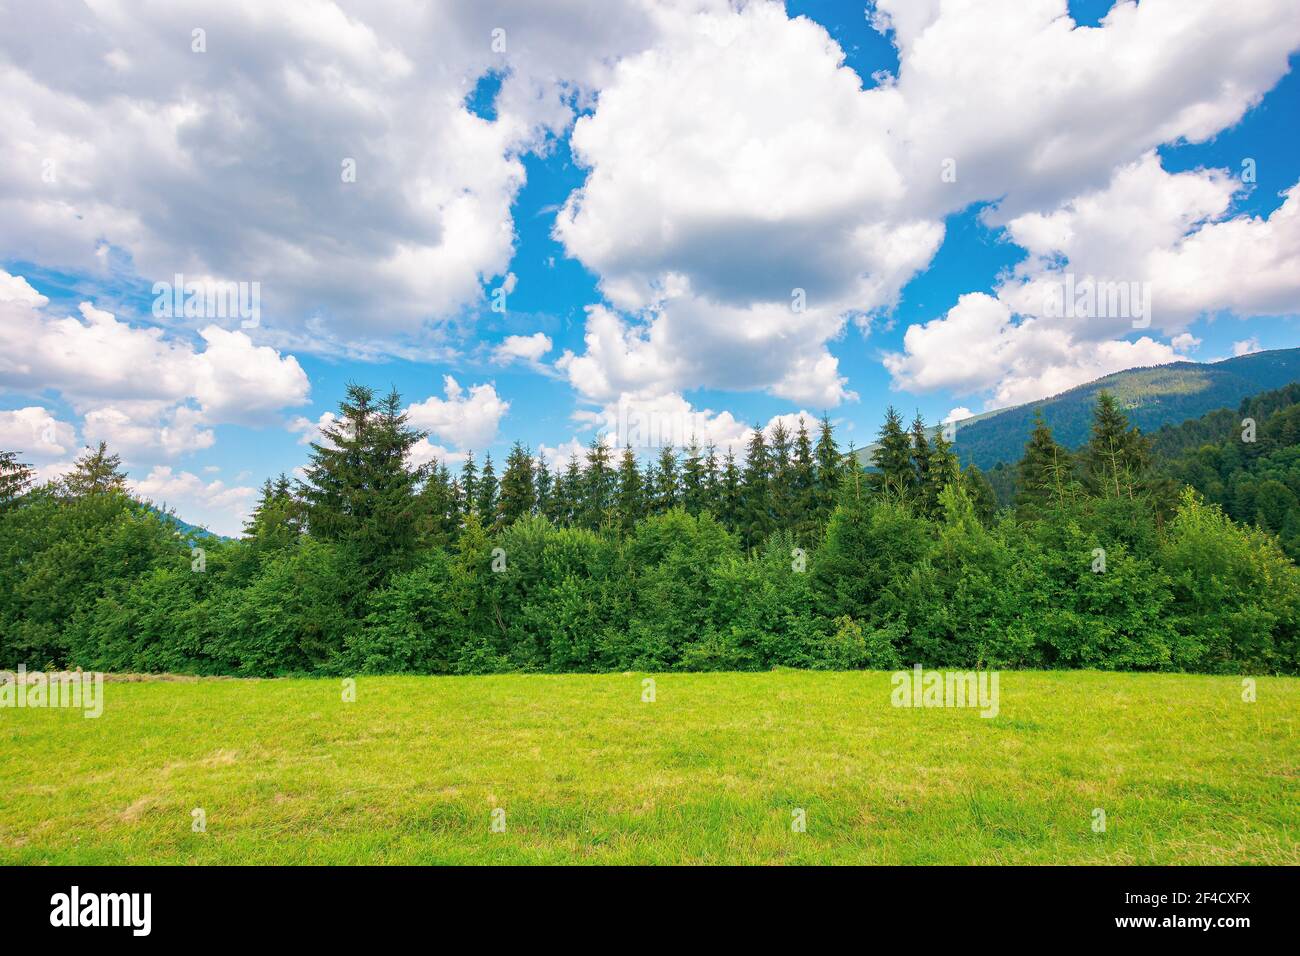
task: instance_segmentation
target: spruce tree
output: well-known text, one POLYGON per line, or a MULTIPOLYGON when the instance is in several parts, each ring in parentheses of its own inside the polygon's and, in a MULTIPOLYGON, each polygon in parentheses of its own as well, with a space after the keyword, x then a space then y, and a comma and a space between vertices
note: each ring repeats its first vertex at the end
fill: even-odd
POLYGON ((661 450, 654 474, 653 496, 655 513, 662 514, 677 506, 680 502, 680 486, 677 470, 677 456, 673 445, 667 444, 661 450))
POLYGON ((843 471, 841 477, 839 493, 837 497, 836 506, 847 494, 851 494, 856 502, 864 497, 864 488, 870 490, 870 476, 860 462, 855 443, 851 441, 843 460, 843 471))
POLYGON ((273 484, 270 478, 265 479, 256 502, 251 513, 244 523, 244 534, 251 537, 255 535, 257 526, 273 506, 274 496, 273 484))
POLYGON ((551 518, 552 513, 552 499, 554 492, 554 480, 543 455, 539 454, 535 463, 535 488, 536 494, 535 513, 551 518))
POLYGON ((921 499, 924 513, 937 520, 943 516, 943 508, 939 499, 945 487, 958 484, 961 477, 961 465, 952 445, 941 432, 934 434, 933 443, 929 448, 921 491, 921 499))
POLYGON ((770 509, 774 526, 793 531, 794 511, 793 478, 791 456, 791 439, 788 428, 779 418, 773 426, 769 448, 770 472, 770 509))
POLYGON ((1133 496, 1136 488, 1149 471, 1151 463, 1150 440, 1129 424, 1127 417, 1111 394, 1104 391, 1098 395, 1090 441, 1080 454, 1086 486, 1091 493, 1110 497, 1133 496))
POLYGON ((873 462, 877 470, 870 477, 871 487, 879 493, 888 494, 901 500, 911 502, 916 498, 917 480, 912 455, 913 449, 911 437, 903 426, 903 420, 895 408, 891 406, 887 409, 885 421, 880 430, 873 462))
POLYGON ((743 474, 741 520, 741 532, 742 540, 747 548, 753 548, 763 543, 773 527, 771 508, 772 463, 762 427, 755 424, 747 448, 747 460, 743 474))
POLYGON ((647 459, 644 465, 642 483, 643 491, 644 509, 645 515, 656 515, 660 513, 656 496, 656 490, 658 486, 658 478, 656 466, 653 460, 647 459))
MULTIPOLYGON (((917 485, 927 510, 932 511, 931 505, 937 508, 938 491, 942 489, 942 483, 934 490, 928 474, 930 465, 931 450, 927 426, 922 415, 918 410, 915 415, 910 431, 912 446, 912 458, 913 468, 916 474, 917 485), (933 502, 930 500, 933 490, 933 502)), ((943 435, 936 435, 936 440, 941 440, 943 435)))
POLYGON ((311 535, 321 540, 338 543, 357 565, 365 586, 374 586, 411 563, 418 541, 416 492, 425 470, 408 468, 407 460, 410 449, 427 435, 409 427, 396 390, 377 403, 371 388, 349 383, 337 420, 323 430, 323 442, 311 444, 311 460, 302 492, 311 535))
POLYGON ((703 452, 696 438, 693 434, 684 456, 681 484, 682 502, 689 513, 698 514, 704 509, 706 484, 703 452))
POLYGON ((466 512, 464 503, 465 497, 462 491, 459 478, 453 478, 450 483, 451 494, 451 498, 453 509, 453 513, 457 526, 463 523, 466 512))
POLYGON ((466 454, 465 460, 462 464, 461 475, 458 483, 460 512, 462 520, 475 511, 477 504, 478 485, 477 472, 473 451, 469 450, 466 454))
POLYGON ((610 451, 601 434, 592 438, 587 450, 581 507, 582 511, 581 525, 593 530, 600 529, 613 514, 615 486, 615 476, 611 464, 610 451))
POLYGON ((704 460, 704 509, 710 512, 716 517, 720 515, 719 488, 719 464, 716 445, 711 440, 707 446, 707 454, 704 460))
POLYGON ((819 424, 819 436, 815 451, 815 519, 819 527, 824 528, 835 506, 840 487, 841 480, 845 472, 845 462, 835 440, 831 423, 828 416, 824 414, 819 424))
POLYGON ((963 473, 963 482, 967 495, 973 504, 976 516, 985 527, 991 525, 998 509, 997 497, 989 478, 972 462, 963 473))
POLYGON ((1074 487, 1073 462, 1068 451, 1057 443, 1042 417, 1041 410, 1035 410, 1034 425, 1023 457, 1018 466, 1019 481, 1016 501, 1017 507, 1023 515, 1036 516, 1052 504, 1061 502, 1072 496, 1074 487))
POLYGON ((581 463, 575 450, 571 454, 565 470, 556 483, 556 523, 565 526, 573 526, 579 521, 584 482, 581 463))
POLYGON ((645 514, 644 483, 636 456, 632 449, 625 447, 622 453, 617 474, 617 510, 619 524, 624 533, 630 532, 634 526, 645 514))
POLYGON ((727 528, 736 532, 740 532, 743 516, 743 499, 742 476, 732 449, 728 447, 719 481, 718 502, 720 519, 727 528))
POLYGON ((492 532, 494 525, 498 493, 498 484, 490 451, 485 456, 483 467, 478 477, 475 507, 485 531, 492 532))
POLYGON ((61 484, 64 494, 76 498, 125 490, 126 475, 121 468, 121 457, 116 454, 108 454, 106 443, 101 440, 95 449, 88 448, 75 462, 72 471, 64 477, 61 484))
POLYGON ((446 465, 442 463, 434 463, 418 496, 418 509, 420 514, 421 534, 425 545, 433 547, 449 547, 456 539, 461 518, 461 514, 457 498, 457 488, 446 465))
POLYGON ((517 440, 508 455, 505 470, 501 479, 496 510, 495 531, 507 527, 519 518, 531 515, 536 505, 536 493, 533 470, 533 457, 517 440))
POLYGON ((290 479, 283 473, 274 481, 268 479, 264 482, 258 500, 244 526, 244 534, 251 539, 257 547, 264 549, 280 549, 296 542, 303 530, 303 505, 294 493, 290 479))
POLYGON ((816 494, 816 478, 811 439, 804 419, 801 415, 795 437, 791 467, 790 491, 793 515, 793 532, 800 543, 811 543, 817 539, 816 494))

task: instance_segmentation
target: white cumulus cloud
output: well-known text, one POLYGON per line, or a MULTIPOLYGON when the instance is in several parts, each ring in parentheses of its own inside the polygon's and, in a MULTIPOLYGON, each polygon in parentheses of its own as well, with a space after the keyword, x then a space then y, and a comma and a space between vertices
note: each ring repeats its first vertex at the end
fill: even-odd
POLYGON ((413 426, 429 432, 432 437, 448 442, 460 451, 485 447, 495 440, 501 419, 509 409, 510 403, 500 397, 492 383, 473 385, 467 391, 450 375, 444 375, 444 399, 433 395, 422 402, 411 404, 406 411, 413 426))
POLYGON ((964 395, 991 391, 990 403, 997 406, 1039 398, 1124 367, 1158 364, 1187 357, 1201 342, 1185 328, 1201 316, 1230 311, 1240 317, 1300 312, 1300 184, 1288 191, 1285 201, 1269 217, 1228 215, 1239 184, 1226 171, 1211 169, 1170 175, 1153 152, 1117 169, 1107 186, 1068 200, 1049 212, 1024 214, 1008 222, 1008 235, 1030 255, 990 294, 964 294, 945 316, 907 329, 903 352, 884 357, 898 387, 924 390, 947 388, 964 395), (1080 304, 1095 290, 1088 308, 1065 310, 1064 299, 1080 304), (1169 345, 1159 342, 1160 332, 1169 336, 1169 345))
MULTIPOLYGON (((1261 0, 1242 9, 1210 0, 1150 0, 1116 3, 1098 28, 1076 28, 1065 0, 931 2, 880 0, 871 16, 899 47, 899 73, 865 89, 825 30, 807 18, 790 18, 780 4, 757 2, 666 18, 656 44, 618 62, 592 113, 578 120, 572 138, 575 157, 589 172, 558 215, 554 235, 597 276, 610 307, 589 309, 584 353, 566 354, 557 364, 585 399, 606 403, 623 391, 701 387, 762 389, 791 400, 831 406, 853 396, 827 346, 849 321, 892 306, 907 281, 928 266, 943 240, 943 218, 976 202, 993 202, 987 221, 1014 224, 1017 242, 1045 244, 1072 238, 1056 222, 1032 219, 1106 186, 1117 168, 1137 163, 1136 187, 1157 144, 1204 141, 1239 120, 1287 70, 1288 55, 1300 45, 1300 16, 1290 0, 1261 0)), ((1199 220, 1219 216, 1233 190, 1214 176, 1192 175, 1151 224, 1129 215, 1094 220, 1080 203, 1066 212, 1096 234, 1087 247, 1100 254, 1102 232, 1124 241, 1117 249, 1145 241, 1148 257, 1199 220)), ((1149 344, 1108 344, 1095 359, 1060 357, 1025 375, 1053 382, 1127 357, 1145 359, 1173 353, 1152 339, 1149 344)), ((1252 270, 1278 276, 1292 263, 1260 249, 1252 270)), ((1185 273, 1193 268, 1194 244, 1183 250, 1185 273)), ((1170 292, 1170 316, 1186 311, 1170 292)), ((1029 387, 1026 378, 1006 391, 1019 394, 1029 387)), ((939 375, 916 372, 899 383, 939 375)))
POLYGON ((22 278, 0 270, 0 387, 21 392, 55 389, 84 417, 83 429, 88 439, 110 441, 129 458, 167 457, 212 445, 212 425, 227 423, 259 424, 271 413, 306 402, 310 383, 297 360, 266 346, 255 346, 245 333, 211 326, 200 331, 203 349, 181 336, 167 336, 162 329, 131 325, 86 301, 79 305, 79 317, 60 314, 22 278))
POLYGON ((522 157, 562 130, 602 84, 612 62, 655 41, 659 4, 637 0, 593 8, 565 0, 365 3, 360 0, 304 0, 291 4, 206 0, 179 6, 167 0, 133 3, 56 4, 10 14, 0 38, 0 164, 7 172, 0 186, 0 255, 99 274, 109 248, 125 255, 146 282, 186 276, 260 283, 266 322, 281 335, 296 331, 295 348, 337 341, 393 341, 481 302, 483 283, 506 273, 515 244, 511 207, 526 178, 522 157), (501 78, 493 120, 477 115, 466 104, 478 81, 491 73, 501 78))
POLYGON ((59 419, 43 406, 28 406, 14 410, 0 410, 0 450, 13 451, 38 461, 46 461, 68 455, 77 449, 76 430, 72 425, 59 419))
POLYGON ((532 363, 540 361, 541 357, 552 349, 553 343, 550 337, 540 331, 531 335, 509 335, 493 351, 493 360, 499 364, 507 364, 513 361, 522 361, 532 363))

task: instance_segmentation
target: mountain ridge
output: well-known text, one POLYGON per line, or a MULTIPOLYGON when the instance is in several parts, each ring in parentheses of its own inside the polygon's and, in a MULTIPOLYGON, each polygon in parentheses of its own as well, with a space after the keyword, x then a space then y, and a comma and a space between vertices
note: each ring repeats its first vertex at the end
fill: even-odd
MULTIPOLYGON (((1140 366, 1107 375, 1043 399, 983 414, 957 423, 955 449, 964 464, 975 464, 986 472, 1000 463, 1019 461, 1032 426, 1035 411, 1042 409, 1043 418, 1061 444, 1073 450, 1087 442, 1096 396, 1103 390, 1111 392, 1129 417, 1130 422, 1148 434, 1166 425, 1176 425, 1221 408, 1234 408, 1247 398, 1300 380, 1300 348, 1263 351, 1207 363, 1183 361, 1156 366, 1140 366)), ((859 461, 870 466, 874 443, 856 451, 859 461)))

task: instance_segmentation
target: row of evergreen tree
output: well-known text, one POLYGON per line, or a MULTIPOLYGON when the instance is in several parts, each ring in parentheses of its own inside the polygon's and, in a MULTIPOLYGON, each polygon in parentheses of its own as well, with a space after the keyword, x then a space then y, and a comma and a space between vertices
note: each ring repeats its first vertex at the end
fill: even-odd
POLYGON ((997 507, 992 488, 976 466, 962 469, 950 440, 928 428, 919 413, 908 430, 896 410, 890 407, 880 433, 874 471, 863 474, 852 451, 842 452, 827 416, 819 421, 815 443, 804 419, 793 432, 779 419, 768 433, 756 425, 748 438, 741 464, 731 447, 721 456, 713 444, 702 446, 694 438, 680 451, 668 444, 642 463, 632 448, 612 449, 602 436, 593 437, 581 459, 576 452, 556 471, 516 441, 500 475, 489 451, 480 467, 472 450, 455 473, 439 461, 416 469, 404 465, 406 455, 426 434, 409 426, 396 392, 380 399, 366 386, 350 385, 338 417, 312 447, 306 482, 293 483, 285 475, 265 483, 245 532, 250 535, 274 533, 278 525, 298 534, 307 528, 324 540, 345 540, 374 557, 380 576, 390 568, 384 552, 400 555, 425 546, 450 546, 470 516, 492 534, 527 516, 543 516, 556 526, 628 533, 642 519, 680 508, 693 516, 708 512, 752 550, 780 529, 808 547, 816 543, 836 503, 837 493, 846 476, 855 475, 877 491, 908 500, 928 516, 939 514, 939 494, 948 483, 963 480, 983 520, 990 520, 997 507))
POLYGON ((831 424, 823 418, 815 447, 803 420, 794 435, 779 421, 769 436, 755 428, 747 444, 743 466, 730 448, 721 458, 715 445, 702 446, 694 439, 680 452, 669 444, 642 465, 633 449, 625 448, 618 454, 600 437, 593 438, 581 459, 575 451, 564 468, 552 473, 543 457, 534 458, 519 442, 513 445, 499 479, 489 452, 480 469, 471 451, 455 476, 444 466, 433 466, 423 490, 428 513, 442 517, 447 533, 472 510, 490 530, 499 530, 527 515, 542 515, 559 526, 629 530, 640 519, 681 507, 693 515, 708 511, 756 545, 776 527, 792 527, 809 534, 828 517, 846 463, 836 445, 831 424))
MULTIPOLYGON (((709 513, 751 550, 780 530, 805 547, 817 545, 845 481, 860 482, 934 520, 942 515, 940 496, 946 486, 960 484, 982 522, 989 524, 998 510, 998 496, 988 478, 973 464, 963 467, 947 434, 928 427, 919 412, 908 428, 894 407, 888 409, 867 469, 860 467, 857 454, 840 450, 831 422, 823 415, 815 444, 802 417, 793 435, 779 419, 768 434, 758 425, 752 430, 741 465, 730 447, 721 459, 715 446, 691 441, 681 454, 670 444, 642 464, 633 450, 625 447, 617 458, 602 436, 593 437, 582 459, 574 452, 564 469, 555 472, 516 441, 499 477, 489 451, 480 468, 471 450, 456 473, 440 462, 412 468, 409 451, 428 434, 410 426, 396 391, 380 398, 367 386, 352 384, 321 441, 313 442, 305 481, 266 480, 244 531, 249 537, 290 539, 306 532, 321 540, 345 543, 363 556, 373 584, 401 567, 421 548, 452 545, 471 516, 491 535, 524 517, 541 516, 554 525, 627 534, 640 520, 680 508, 692 515, 709 513)), ((1086 496, 1144 496, 1166 515, 1176 502, 1178 482, 1153 471, 1152 439, 1131 426, 1115 399, 1105 391, 1098 397, 1089 444, 1073 453, 1059 444, 1039 414, 1015 473, 1014 502, 1021 518, 1033 517, 1051 504, 1086 496)), ((101 443, 78 459, 70 473, 51 486, 71 497, 126 487, 120 460, 101 443)), ((11 452, 0 452, 0 507, 16 499, 33 484, 34 472, 11 452)), ((1276 415, 1287 428, 1300 417, 1285 404, 1276 415)))
MULTIPOLYGON (((409 453, 427 434, 410 426, 396 391, 380 398, 367 386, 352 384, 320 441, 313 443, 305 481, 266 480, 244 531, 249 537, 288 540, 302 534, 346 545, 359 553, 372 585, 405 566, 419 549, 452 546, 471 516, 491 535, 530 515, 544 517, 554 525, 626 534, 641 520, 680 508, 692 515, 710 513, 748 549, 758 548, 777 530, 807 548, 817 545, 845 480, 864 483, 873 492, 905 503, 921 516, 940 518, 942 489, 960 483, 981 522, 990 523, 998 510, 998 497, 988 478, 973 463, 963 468, 947 434, 928 427, 918 412, 909 428, 894 407, 888 408, 867 470, 860 467, 856 453, 840 449, 831 422, 823 415, 815 444, 802 417, 794 434, 779 419, 768 433, 754 426, 741 465, 730 447, 723 456, 693 439, 680 455, 670 444, 642 464, 630 447, 616 454, 600 435, 592 439, 582 459, 574 452, 564 469, 555 472, 516 441, 499 477, 489 451, 480 468, 471 450, 456 474, 440 461, 412 468, 409 453)), ((1130 425, 1114 397, 1104 392, 1098 398, 1089 444, 1073 454, 1058 443, 1039 415, 1015 473, 1015 502, 1018 515, 1030 518, 1052 504, 1086 495, 1145 496, 1165 515, 1175 506, 1178 483, 1153 471, 1152 440, 1130 425)), ((120 460, 101 443, 80 457, 69 474, 52 486, 72 497, 126 486, 120 460)), ((11 452, 0 452, 0 507, 17 499, 33 482, 34 472, 11 452)))

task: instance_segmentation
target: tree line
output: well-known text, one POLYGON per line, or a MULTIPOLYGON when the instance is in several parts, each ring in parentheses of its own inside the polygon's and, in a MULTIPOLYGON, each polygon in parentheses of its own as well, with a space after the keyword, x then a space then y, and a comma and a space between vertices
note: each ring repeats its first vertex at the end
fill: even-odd
POLYGON ((1098 399, 1089 443, 1072 455, 1039 419, 1019 464, 1015 505, 999 509, 990 481, 973 466, 961 467, 949 437, 888 410, 869 470, 839 448, 830 422, 752 431, 742 461, 709 447, 663 448, 646 462, 597 440, 556 473, 516 442, 499 475, 490 456, 467 459, 455 473, 439 462, 413 468, 409 451, 424 437, 403 415, 400 396, 353 385, 310 455, 302 480, 268 480, 240 540, 196 536, 127 492, 120 461, 102 445, 82 456, 64 480, 35 486, 31 470, 10 453, 0 453, 0 656, 6 665, 239 675, 801 668, 1030 667, 1297 673, 1300 668, 1300 572, 1268 530, 1234 522, 1223 510, 1154 467, 1152 447, 1108 394, 1098 399))

